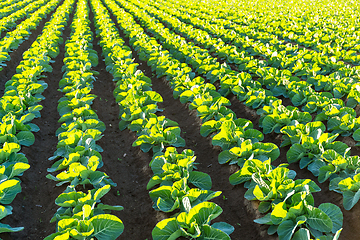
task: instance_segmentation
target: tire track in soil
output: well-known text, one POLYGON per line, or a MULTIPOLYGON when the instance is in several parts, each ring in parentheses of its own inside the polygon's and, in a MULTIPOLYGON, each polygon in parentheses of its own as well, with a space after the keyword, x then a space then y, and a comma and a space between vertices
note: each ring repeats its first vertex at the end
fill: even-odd
MULTIPOLYGON (((51 12, 43 19, 35 30, 32 30, 32 32, 29 37, 25 41, 21 43, 19 47, 11 52, 10 53, 11 60, 4 63, 8 65, 2 69, 4 70, 0 71, 0 96, 4 96, 5 84, 8 80, 10 80, 13 75, 16 74, 16 68, 19 64, 23 58, 23 53, 30 48, 30 47, 39 35, 42 33, 45 23, 49 21, 52 15, 57 9, 59 6, 63 4, 64 0, 62 0, 55 9, 51 12)), ((21 19, 25 21, 25 18, 21 19)))
MULTIPOLYGON (((3 222, 13 227, 23 226, 25 230, 15 233, 10 233, 0 234, 0 237, 6 240, 29 240, 42 239, 56 231, 56 223, 49 223, 58 208, 55 204, 55 199, 65 190, 66 186, 57 187, 55 182, 46 178, 48 168, 52 166, 53 162, 46 160, 52 156, 56 149, 58 139, 55 135, 56 130, 62 125, 57 122, 60 117, 57 110, 58 100, 62 97, 62 93, 57 91, 58 87, 58 83, 62 77, 61 66, 62 68, 65 49, 65 41, 70 35, 70 30, 69 26, 73 18, 73 14, 71 14, 68 23, 63 32, 64 43, 59 46, 60 53, 54 60, 56 62, 51 64, 53 68, 52 73, 44 73, 48 87, 42 95, 46 98, 40 104, 44 105, 41 113, 41 118, 34 119, 32 122, 40 127, 40 131, 35 134, 35 143, 29 147, 22 147, 22 151, 28 159, 31 167, 24 174, 21 178, 22 190, 10 205, 14 207, 13 215, 5 218, 3 222)), ((42 27, 33 32, 32 36, 36 36, 42 33, 42 27)), ((45 19, 48 21, 53 12, 45 19)), ((64 2, 62 1, 59 6, 64 2)))
MULTIPOLYGON (((113 187, 109 193, 102 198, 103 204, 116 205, 121 205, 125 209, 121 211, 112 211, 112 213, 120 218, 123 222, 125 227, 124 231, 118 239, 152 239, 151 233, 157 222, 165 217, 162 213, 155 211, 152 206, 153 204, 146 187, 148 182, 152 176, 152 172, 149 166, 152 157, 151 153, 145 153, 141 151, 139 147, 132 147, 132 143, 137 139, 136 134, 127 129, 121 132, 118 126, 119 122, 119 107, 113 95, 115 84, 112 80, 113 76, 106 71, 106 66, 103 60, 101 47, 98 45, 100 38, 94 36, 93 49, 97 51, 99 59, 99 65, 92 69, 100 73, 96 78, 97 80, 93 83, 94 87, 92 93, 98 96, 94 101, 92 107, 97 112, 99 119, 105 123, 106 129, 102 138, 98 143, 104 150, 102 154, 104 165, 100 170, 106 173, 117 185, 117 187, 113 187)), ((95 31, 93 13, 90 12, 91 27, 93 34, 95 31)))
MULTIPOLYGON (((200 120, 196 115, 196 111, 192 111, 188 110, 187 104, 181 104, 180 101, 173 98, 172 91, 165 78, 159 79, 153 76, 151 69, 146 62, 140 60, 136 52, 129 44, 129 38, 118 28, 121 36, 124 40, 127 46, 131 48, 135 62, 139 63, 138 69, 142 70, 147 76, 151 78, 153 86, 153 90, 159 93, 163 98, 165 102, 157 104, 164 110, 161 114, 179 123, 182 132, 182 136, 186 142, 185 148, 192 149, 197 157, 196 161, 198 170, 210 174, 213 184, 212 190, 222 191, 224 193, 213 201, 223 208, 224 212, 215 221, 224 221, 234 226, 235 230, 231 235, 231 239, 242 239, 246 240, 265 239, 273 240, 277 238, 272 236, 268 236, 266 231, 268 227, 254 223, 253 219, 257 218, 261 215, 256 211, 257 207, 255 202, 251 202, 245 199, 244 195, 247 189, 242 186, 232 186, 229 182, 228 178, 235 170, 232 166, 219 164, 217 159, 220 149, 212 146, 210 137, 205 138, 200 135, 200 120)), ((112 20, 118 25, 116 19, 113 14, 109 11, 112 20)))

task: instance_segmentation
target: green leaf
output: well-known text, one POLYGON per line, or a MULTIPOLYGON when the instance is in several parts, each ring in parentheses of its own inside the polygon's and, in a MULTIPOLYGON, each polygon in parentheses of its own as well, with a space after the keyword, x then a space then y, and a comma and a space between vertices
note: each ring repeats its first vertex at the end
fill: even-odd
POLYGON ((198 187, 203 190, 210 190, 212 186, 211 177, 207 174, 203 172, 196 171, 192 171, 189 175, 188 181, 194 185, 194 186, 198 187))
POLYGON ((291 146, 291 147, 288 151, 286 155, 289 163, 293 163, 296 162, 304 156, 305 156, 306 152, 306 149, 300 144, 295 144, 291 146))
POLYGON ((30 131, 35 132, 36 132, 40 131, 40 129, 36 124, 30 123, 28 124, 26 124, 30 127, 30 131))
POLYGON ((242 175, 242 171, 240 170, 234 173, 235 174, 230 175, 229 180, 230 184, 235 185, 240 184, 249 180, 251 180, 251 174, 250 176, 248 175, 242 175))
POLYGON ((278 125, 276 121, 273 117, 268 115, 269 116, 266 116, 263 120, 262 124, 263 128, 263 133, 266 134, 270 133, 274 130, 277 125, 278 125))
POLYGON ((94 227, 94 231, 93 236, 97 238, 97 239, 108 240, 114 240, 119 237, 122 233, 124 229, 124 226, 121 220, 117 217, 113 215, 107 214, 101 214, 95 216, 89 220, 92 224, 94 227))
POLYGON ((256 219, 253 221, 259 224, 262 224, 273 225, 272 221, 271 220, 271 213, 266 214, 264 217, 263 217, 256 219))
POLYGON ((325 212, 318 208, 313 207, 309 205, 307 206, 308 210, 308 214, 307 221, 306 221, 309 226, 321 232, 331 232, 331 231, 333 228, 333 224, 330 218, 325 212))
POLYGON ((356 141, 360 141, 360 128, 356 130, 353 134, 353 139, 356 141))
POLYGON ((286 208, 286 204, 285 202, 281 202, 274 206, 272 213, 271 211, 271 220, 273 224, 278 225, 280 224, 287 215, 288 212, 286 208))
MULTIPOLYGON (((27 113, 29 114, 24 115, 20 118, 20 122, 22 122, 24 124, 31 122, 35 117, 35 114, 31 113, 27 113)), ((40 106, 39 104, 38 106, 40 106)), ((41 107, 42 109, 42 106, 41 107)))
POLYGON ((50 235, 43 239, 46 240, 66 240, 70 239, 70 236, 69 231, 63 230, 64 231, 54 233, 50 235))
POLYGON ((153 240, 174 240, 183 235, 180 228, 179 227, 175 218, 167 218, 169 219, 165 219, 156 224, 155 228, 153 229, 152 234, 153 240))
POLYGON ((268 234, 271 235, 275 234, 277 231, 278 225, 270 225, 267 231, 268 234))
POLYGON ((319 174, 318 179, 320 183, 322 183, 326 181, 332 174, 336 172, 335 170, 336 170, 334 165, 330 164, 320 167, 319 172, 319 174))
POLYGON ((279 236, 279 240, 290 240, 294 233, 296 229, 297 225, 291 220, 285 220, 287 221, 283 221, 279 226, 277 230, 277 232, 279 236))
POLYGON ((314 160, 308 157, 304 157, 300 159, 299 165, 300 169, 303 169, 309 165, 309 164, 314 160))
POLYGON ((82 198, 86 196, 86 194, 82 192, 77 192, 73 191, 73 192, 62 193, 56 198, 55 203, 56 204, 61 207, 75 207, 79 198, 82 198))
POLYGON ((23 227, 14 227, 14 228, 9 225, 1 223, 0 224, 0 233, 9 232, 18 232, 23 230, 25 228, 23 227))
POLYGON ((29 131, 22 131, 20 132, 16 135, 16 136, 19 141, 20 145, 27 146, 31 146, 35 141, 35 137, 33 133, 29 131))
POLYGON ((260 213, 265 213, 270 210, 271 206, 271 202, 262 201, 264 202, 260 202, 258 209, 260 213))
POLYGON ((280 155, 280 151, 276 144, 271 143, 267 143, 257 142, 259 143, 255 143, 253 147, 254 151, 256 154, 256 156, 261 155, 261 154, 271 158, 271 161, 275 161, 280 155))
POLYGON ((6 169, 6 172, 9 177, 8 178, 10 179, 16 176, 18 176, 31 167, 30 166, 30 165, 26 163, 18 162, 13 165, 8 167, 7 169, 10 169, 10 171, 8 174, 6 169))
POLYGON ((97 206, 98 209, 107 210, 109 210, 120 211, 124 209, 124 207, 120 206, 112 206, 100 203, 97 206))
POLYGON ((221 152, 218 156, 218 160, 220 164, 224 164, 228 162, 233 159, 234 159, 238 158, 232 154, 229 150, 225 150, 221 152))
POLYGON ((309 240, 310 238, 310 234, 309 230, 304 228, 300 228, 294 235, 292 239, 293 240, 309 240))
POLYGON ((11 179, 3 182, 0 185, 0 203, 3 204, 10 204, 16 196, 17 194, 21 192, 20 180, 11 179))
POLYGON ((165 198, 158 197, 156 201, 156 205, 161 211, 166 212, 171 212, 178 208, 179 208, 180 204, 179 198, 173 199, 171 197, 165 198))
POLYGON ((254 129, 249 129, 245 131, 245 133, 244 138, 246 139, 250 139, 253 143, 261 141, 264 139, 264 135, 258 130, 254 129))
POLYGON ((360 189, 356 192, 350 191, 344 191, 343 194, 343 205, 346 210, 350 210, 359 200, 360 198, 360 189))
POLYGON ((188 219, 190 223, 194 221, 200 225, 209 224, 210 221, 214 219, 222 213, 222 208, 216 204, 212 202, 202 202, 191 209, 188 215, 188 219))
POLYGON ((200 130, 200 134, 204 137, 208 136, 211 133, 217 130, 220 124, 218 121, 212 120, 210 120, 201 125, 200 130))
POLYGON ((343 156, 344 155, 349 155, 350 153, 350 149, 348 145, 344 143, 339 141, 335 141, 335 142, 330 143, 325 146, 326 149, 332 149, 334 150, 339 154, 343 156))
POLYGON ((332 233, 336 233, 338 230, 342 228, 343 222, 343 215, 341 209, 337 206, 333 204, 329 203, 324 203, 317 207, 323 211, 323 212, 327 214, 332 221, 333 224, 332 233))
POLYGON ((163 102, 163 100, 160 94, 154 91, 146 91, 145 94, 149 96, 152 101, 157 102, 163 102))
POLYGON ((92 212, 91 206, 87 204, 85 204, 85 206, 84 204, 82 208, 83 212, 83 216, 84 218, 88 218, 92 212))
POLYGON ((326 165, 326 163, 324 161, 317 159, 316 160, 312 162, 312 163, 308 165, 308 170, 312 172, 314 176, 319 176, 320 172, 320 168, 326 165))
POLYGON ((225 222, 217 222, 213 224, 212 223, 211 227, 216 228, 224 232, 229 235, 236 229, 231 225, 225 222))
POLYGON ((2 219, 8 215, 9 215, 13 212, 11 212, 12 208, 9 206, 8 205, 8 209, 4 206, 2 205, 0 205, 0 219, 2 219), (9 209, 9 211, 7 210, 9 209))
POLYGON ((105 185, 104 187, 97 189, 95 193, 93 198, 94 198, 95 201, 97 201, 101 198, 107 193, 109 192, 111 188, 110 185, 105 185))
POLYGON ((202 228, 202 232, 200 237, 199 238, 199 239, 204 240, 230 240, 231 238, 224 232, 216 228, 206 225, 205 224, 202 228))

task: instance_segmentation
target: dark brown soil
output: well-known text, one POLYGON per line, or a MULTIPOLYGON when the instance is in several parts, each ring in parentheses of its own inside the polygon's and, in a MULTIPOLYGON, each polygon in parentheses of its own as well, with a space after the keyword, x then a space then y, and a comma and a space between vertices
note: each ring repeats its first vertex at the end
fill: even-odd
MULTIPOLYGON (((104 122, 107 128, 102 139, 97 143, 105 150, 102 154, 104 165, 100 170, 106 172, 117 185, 101 200, 106 204, 124 206, 124 211, 112 212, 124 222, 125 229, 119 239, 134 240, 152 239, 151 232, 156 223, 170 216, 154 210, 146 186, 152 174, 148 164, 152 157, 150 153, 144 153, 137 148, 131 146, 136 137, 134 133, 127 130, 121 132, 118 127, 118 118, 119 110, 112 93, 115 86, 112 80, 112 75, 105 71, 105 65, 101 56, 101 49, 97 44, 99 39, 95 37, 93 45, 99 56, 99 65, 93 69, 99 73, 92 92, 98 96, 91 107, 96 110, 100 120, 104 122)), ((48 159, 56 149, 57 139, 55 132, 60 125, 57 121, 59 117, 57 110, 57 101, 62 95, 58 90, 58 82, 62 77, 61 67, 64 54, 64 43, 60 47, 60 54, 55 60, 52 73, 47 75, 46 82, 50 85, 43 94, 47 99, 41 103, 45 108, 41 111, 42 117, 33 121, 41 128, 41 132, 35 133, 36 141, 30 148, 23 147, 22 152, 26 154, 31 167, 21 178, 23 191, 17 196, 11 205, 14 209, 12 215, 5 218, 2 222, 15 227, 22 226, 26 228, 22 231, 17 233, 5 233, 0 235, 5 240, 33 240, 42 239, 55 231, 56 227, 55 223, 49 224, 50 220, 57 208, 54 202, 57 196, 63 191, 65 187, 56 187, 54 182, 46 178, 47 170, 52 164, 48 159)), ((160 79, 153 77, 151 70, 145 62, 139 60, 137 54, 133 50, 133 58, 140 64, 138 68, 152 79, 153 90, 161 94, 165 101, 158 106, 164 110, 161 114, 179 123, 187 147, 195 151, 198 170, 210 174, 213 184, 212 190, 222 191, 222 195, 213 201, 223 208, 223 212, 215 221, 224 221, 234 226, 236 230, 231 235, 231 239, 254 240, 274 240, 278 237, 268 235, 266 226, 254 223, 253 220, 261 216, 257 209, 257 202, 245 200, 244 195, 246 190, 242 185, 232 186, 228 179, 230 175, 237 170, 237 166, 220 165, 217 159, 221 149, 212 146, 210 137, 205 138, 200 135, 201 122, 194 111, 189 111, 187 106, 173 99, 172 91, 164 78, 160 79)), ((347 211, 342 208, 344 215, 344 229, 340 240, 355 239, 360 235, 359 223, 360 207, 358 203, 351 211, 347 211)), ((8 66, 0 74, 1 86, 15 73, 15 68, 20 61, 23 53, 41 32, 43 23, 20 48, 12 53, 12 59, 8 66)), ((232 104, 230 108, 236 113, 237 117, 252 120, 255 129, 261 130, 258 125, 259 117, 254 110, 248 108, 233 96, 229 95, 232 104)), ((328 182, 319 185, 323 191, 314 194, 316 205, 326 202, 330 202, 342 207, 342 196, 328 190, 328 182)), ((297 178, 309 178, 317 182, 316 178, 308 171, 299 169, 298 164, 293 164, 289 167, 297 172, 297 178)), ((279 146, 282 140, 280 135, 272 133, 265 136, 264 142, 273 142, 279 146)), ((286 152, 289 148, 281 148, 281 155, 273 164, 286 163, 286 152)), ((68 26, 63 32, 64 41, 70 36, 70 30, 68 26)), ((359 149, 355 148, 352 154, 359 154, 359 149)), ((128 46, 128 39, 121 33, 128 46)), ((89 14, 92 22, 93 15, 89 14)), ((91 27, 94 32, 93 23, 91 27)))

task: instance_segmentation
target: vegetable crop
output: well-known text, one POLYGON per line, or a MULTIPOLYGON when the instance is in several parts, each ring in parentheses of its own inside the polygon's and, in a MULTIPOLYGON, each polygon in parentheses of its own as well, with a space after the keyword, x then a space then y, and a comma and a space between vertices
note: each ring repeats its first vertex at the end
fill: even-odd
POLYGON ((271 3, 267 0, 241 1, 118 0, 2 0, 0 4, 0 75, 4 83, 3 94, 0 98, 0 218, 0 237, 14 237, 28 227, 11 227, 22 222, 6 216, 19 213, 16 206, 29 206, 29 190, 21 183, 32 184, 27 176, 29 172, 37 179, 46 168, 48 174, 43 176, 43 184, 52 183, 58 191, 51 201, 58 208, 34 204, 45 211, 52 210, 49 228, 28 237, 50 239, 113 240, 140 234, 138 227, 127 225, 126 220, 134 217, 138 220, 144 216, 132 216, 137 208, 127 209, 129 199, 142 210, 146 207, 148 221, 144 218, 141 223, 151 222, 151 229, 143 237, 158 240, 185 239, 223 239, 240 238, 243 225, 233 219, 246 216, 258 236, 275 235, 281 240, 335 240, 350 236, 346 223, 355 224, 348 217, 357 214, 357 205, 360 199, 360 159, 358 155, 360 142, 359 7, 355 0, 345 0, 335 4, 328 0, 271 3), (57 140, 49 154, 36 140, 46 141, 46 136, 55 136, 57 140), (58 115, 48 123, 40 121, 43 108, 58 115), (137 191, 147 193, 140 200, 124 191, 130 185, 137 191), (237 195, 236 208, 243 208, 244 213, 229 213, 235 203, 226 199, 237 195), (32 159, 26 154, 36 152, 51 163, 46 167, 44 159, 32 159), (52 98, 56 91, 62 95, 56 100, 52 98), (115 123, 117 132, 109 130, 115 123), (103 86, 102 92, 97 90, 97 85, 103 86), (52 129, 50 134, 45 134, 46 129, 52 129), (122 207, 116 203, 125 200, 122 207), (136 172, 127 172, 128 167, 136 172), (168 109, 176 105, 179 109, 168 109))

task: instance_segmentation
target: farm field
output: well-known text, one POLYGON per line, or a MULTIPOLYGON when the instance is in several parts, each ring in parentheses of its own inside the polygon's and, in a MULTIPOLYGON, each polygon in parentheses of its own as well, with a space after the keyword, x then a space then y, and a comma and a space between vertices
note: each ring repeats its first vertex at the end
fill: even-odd
POLYGON ((301 240, 305 239, 334 240, 360 239, 360 105, 360 50, 359 5, 353 0, 335 2, 328 0, 273 1, 153 0, 0 0, 0 240, 121 239, 188 239, 301 240))

